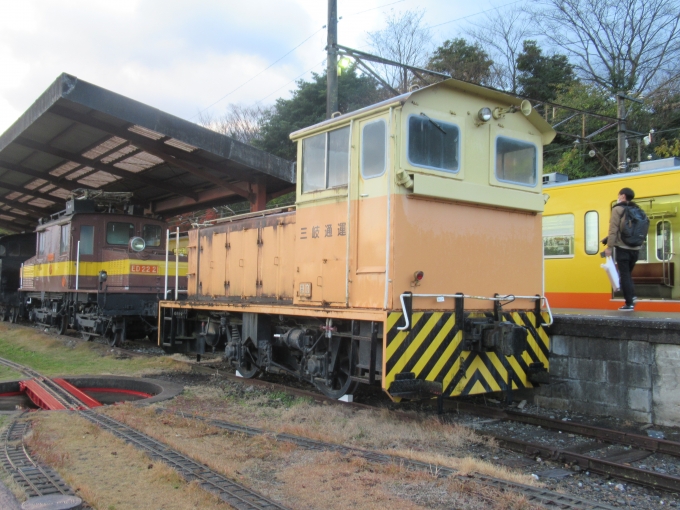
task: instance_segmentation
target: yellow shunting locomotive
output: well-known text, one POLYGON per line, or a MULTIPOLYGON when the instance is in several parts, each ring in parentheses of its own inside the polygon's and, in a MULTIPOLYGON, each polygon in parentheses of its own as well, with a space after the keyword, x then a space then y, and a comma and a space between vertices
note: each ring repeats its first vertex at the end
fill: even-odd
POLYGON ((243 377, 254 377, 263 371, 290 373, 317 386, 324 393, 335 398, 351 392, 356 383, 379 384, 394 400, 432 395, 459 396, 532 387, 548 370, 549 339, 544 329, 551 316, 542 292, 542 146, 551 142, 555 132, 526 102, 500 92, 456 80, 447 80, 290 134, 298 149, 296 206, 218 220, 189 232, 188 257, 188 300, 160 302, 158 343, 167 350, 200 353, 219 348, 243 377))
POLYGON ((23 263, 19 291, 22 297, 20 312, 34 322, 56 327, 61 335, 71 328, 80 331, 85 339, 104 336, 112 347, 126 338, 156 337, 158 304, 166 292, 166 273, 172 274, 171 289, 174 294, 175 281, 181 289, 186 287, 186 257, 166 262, 166 242, 167 224, 161 220, 144 215, 140 207, 131 203, 131 193, 118 193, 84 190, 75 194, 67 201, 65 210, 41 221, 36 231, 36 244, 35 255, 23 263), (181 277, 175 278, 177 266, 181 277))

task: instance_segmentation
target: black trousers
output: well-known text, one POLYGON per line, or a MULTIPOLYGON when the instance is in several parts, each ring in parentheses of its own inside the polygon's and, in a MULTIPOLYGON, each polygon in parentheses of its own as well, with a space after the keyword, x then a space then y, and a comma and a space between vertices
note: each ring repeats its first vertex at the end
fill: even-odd
POLYGON ((633 305, 634 287, 631 274, 638 260, 639 250, 630 250, 618 247, 615 247, 615 258, 618 268, 621 289, 623 293, 626 305, 633 305))

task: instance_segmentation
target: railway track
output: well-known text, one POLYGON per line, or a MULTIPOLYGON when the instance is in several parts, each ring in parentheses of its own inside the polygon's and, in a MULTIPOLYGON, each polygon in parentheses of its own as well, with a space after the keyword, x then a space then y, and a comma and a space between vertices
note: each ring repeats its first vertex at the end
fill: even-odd
MULTIPOLYGON (((36 461, 31 455, 23 442, 23 438, 29 427, 29 422, 20 418, 11 423, 4 432, 0 435, 3 451, 1 462, 2 466, 12 477, 15 482, 22 488, 29 499, 34 498, 54 496, 64 496, 75 506, 82 502, 73 490, 59 475, 56 471, 36 461)), ((84 504, 78 508, 87 509, 92 508, 84 504)), ((71 506, 64 506, 64 508, 71 508, 71 506)))

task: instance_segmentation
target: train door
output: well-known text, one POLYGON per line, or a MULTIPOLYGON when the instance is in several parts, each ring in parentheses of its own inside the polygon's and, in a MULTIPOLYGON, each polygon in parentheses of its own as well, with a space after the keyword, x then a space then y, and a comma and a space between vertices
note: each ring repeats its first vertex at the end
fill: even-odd
POLYGON ((102 235, 97 230, 93 221, 92 224, 82 224, 78 223, 74 225, 73 238, 73 248, 72 246, 74 274, 73 279, 68 285, 71 289, 86 290, 97 289, 97 279, 89 274, 89 268, 100 259, 97 253, 101 244, 96 242, 95 235, 102 235))
POLYGON ((386 115, 358 123, 359 150, 355 154, 358 171, 356 175, 357 193, 354 245, 356 251, 350 296, 350 305, 358 307, 383 307, 385 290, 387 241, 388 229, 387 221, 388 213, 388 118, 386 115))
POLYGON ((636 288, 637 298, 662 299, 680 299, 679 271, 678 259, 680 236, 680 221, 678 217, 678 210, 680 206, 680 195, 670 195, 636 199, 635 201, 646 213, 650 221, 650 225, 647 238, 640 251, 638 261, 633 273, 633 278, 636 288))

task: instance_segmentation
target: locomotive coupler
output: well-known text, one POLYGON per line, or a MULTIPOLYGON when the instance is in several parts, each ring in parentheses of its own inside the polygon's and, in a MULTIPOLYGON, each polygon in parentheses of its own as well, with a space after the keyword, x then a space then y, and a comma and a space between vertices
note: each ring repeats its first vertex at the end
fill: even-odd
POLYGON ((496 321, 492 318, 489 317, 485 318, 465 318, 462 329, 464 350, 476 352, 496 351, 503 356, 519 356, 527 349, 526 328, 510 322, 504 321, 496 321))

